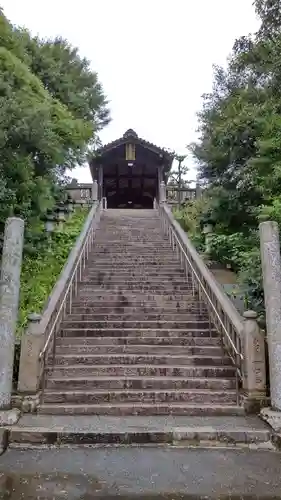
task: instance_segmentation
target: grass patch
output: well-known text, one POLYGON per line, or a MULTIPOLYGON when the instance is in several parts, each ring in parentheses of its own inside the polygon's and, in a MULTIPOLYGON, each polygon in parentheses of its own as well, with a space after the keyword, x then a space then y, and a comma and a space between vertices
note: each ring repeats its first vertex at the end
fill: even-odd
POLYGON ((77 208, 70 218, 65 222, 62 230, 54 232, 51 239, 47 242, 45 230, 42 226, 38 230, 39 242, 40 240, 40 231, 42 236, 42 244, 37 246, 37 252, 33 255, 25 255, 23 261, 21 277, 20 304, 18 321, 17 336, 20 337, 27 323, 28 315, 33 312, 41 313, 48 298, 53 288, 74 244, 82 229, 84 223, 88 214, 88 210, 81 208, 77 208))

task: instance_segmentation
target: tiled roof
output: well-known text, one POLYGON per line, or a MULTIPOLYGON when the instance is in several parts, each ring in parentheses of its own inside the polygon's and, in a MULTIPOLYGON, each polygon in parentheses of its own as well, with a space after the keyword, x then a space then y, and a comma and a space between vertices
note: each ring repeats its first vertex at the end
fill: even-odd
POLYGON ((135 140, 139 144, 156 152, 173 160, 173 153, 169 151, 164 148, 161 148, 150 142, 138 137, 137 133, 132 129, 128 129, 122 137, 103 146, 96 151, 96 155, 101 155, 106 152, 127 142, 127 140, 131 138, 135 140))

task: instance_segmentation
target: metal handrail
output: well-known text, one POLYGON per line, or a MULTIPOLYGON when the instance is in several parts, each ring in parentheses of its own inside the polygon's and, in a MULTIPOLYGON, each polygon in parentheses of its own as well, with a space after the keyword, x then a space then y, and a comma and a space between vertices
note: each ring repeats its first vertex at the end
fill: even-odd
POLYGON ((198 283, 205 294, 206 298, 218 319, 234 351, 236 355, 240 357, 242 361, 244 359, 242 354, 238 351, 229 334, 225 326, 218 313, 214 304, 209 296, 207 291, 199 277, 190 260, 173 228, 170 228, 174 236, 180 247, 182 252, 186 259, 193 273, 196 278, 198 283))
POLYGON ((82 271, 85 267, 85 264, 93 245, 95 228, 94 227, 95 222, 99 219, 102 208, 102 202, 100 202, 94 215, 92 221, 80 250, 75 264, 69 278, 69 282, 63 294, 61 302, 49 332, 43 348, 39 354, 39 360, 42 360, 45 356, 52 340, 60 318, 62 321, 67 311, 71 315, 73 297, 77 295, 78 283, 78 274, 81 281, 82 275, 82 271), (69 298, 69 309, 67 310, 67 304, 69 298))
MULTIPOLYGON (((212 315, 214 316, 221 329, 221 333, 223 334, 223 339, 231 351, 230 355, 238 373, 240 380, 242 376, 242 365, 244 358, 242 351, 242 341, 241 337, 243 326, 243 320, 236 310, 234 315, 232 309, 235 307, 229 301, 228 297, 225 297, 225 301, 231 310, 231 315, 227 314, 226 307, 220 303, 219 299, 212 289, 218 286, 218 283, 212 287, 211 280, 215 282, 215 278, 206 276, 205 276, 207 287, 204 284, 196 268, 196 262, 192 258, 192 254, 189 256, 184 247, 185 246, 176 230, 173 226, 173 223, 177 224, 176 221, 169 220, 173 217, 168 208, 160 205, 158 210, 163 221, 163 227, 164 231, 168 236, 173 249, 175 246, 180 255, 180 261, 184 258, 186 262, 186 266, 185 266, 187 274, 191 274, 192 284, 192 292, 195 293, 195 285, 198 290, 200 296, 203 295, 206 300, 212 315), (215 298, 218 302, 222 311, 225 316, 225 320, 237 335, 239 341, 240 351, 232 337, 231 336, 231 331, 228 331, 227 326, 224 322, 217 307, 212 299, 212 292, 215 296, 215 298), (210 287, 210 294, 207 288, 210 287)), ((205 266, 202 260, 202 266, 205 266)), ((209 273, 208 269, 205 274, 209 273)), ((200 259, 199 254, 197 259, 200 259)), ((195 249, 192 250, 196 253, 195 249)))

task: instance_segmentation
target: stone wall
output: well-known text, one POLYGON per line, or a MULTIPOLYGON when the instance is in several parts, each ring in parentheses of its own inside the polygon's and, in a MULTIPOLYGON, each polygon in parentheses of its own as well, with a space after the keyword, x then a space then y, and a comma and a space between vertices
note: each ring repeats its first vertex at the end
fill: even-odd
POLYGON ((93 184, 87 183, 83 184, 76 184, 67 186, 66 190, 73 200, 80 203, 89 201, 92 197, 92 190, 93 184))

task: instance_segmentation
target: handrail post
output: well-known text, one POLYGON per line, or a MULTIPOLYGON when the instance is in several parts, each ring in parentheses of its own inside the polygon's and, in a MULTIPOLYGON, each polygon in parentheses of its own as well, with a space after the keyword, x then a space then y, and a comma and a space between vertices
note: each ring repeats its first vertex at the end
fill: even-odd
POLYGON ((40 327, 41 314, 33 313, 28 316, 29 323, 24 333, 21 342, 21 348, 19 372, 18 385, 18 392, 31 394, 36 393, 39 389, 40 384, 41 364, 43 361, 39 361, 39 354, 44 344, 44 335, 40 327))
POLYGON ((243 361, 242 368, 243 390, 243 405, 247 413, 259 411, 265 402, 266 396, 266 376, 265 353, 265 345, 264 336, 257 322, 257 312, 250 310, 244 312, 243 346, 243 361))
POLYGON ((98 198, 98 185, 97 180, 95 180, 93 181, 91 197, 92 198, 92 202, 97 202, 98 198))
POLYGON ((102 210, 107 210, 107 199, 108 198, 104 197, 102 199, 102 210))
POLYGON ((164 181, 161 181, 159 187, 160 190, 159 195, 159 204, 162 205, 160 204, 166 203, 166 186, 164 181))

